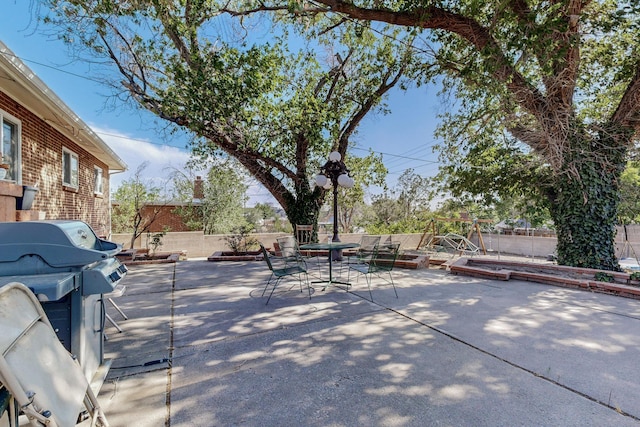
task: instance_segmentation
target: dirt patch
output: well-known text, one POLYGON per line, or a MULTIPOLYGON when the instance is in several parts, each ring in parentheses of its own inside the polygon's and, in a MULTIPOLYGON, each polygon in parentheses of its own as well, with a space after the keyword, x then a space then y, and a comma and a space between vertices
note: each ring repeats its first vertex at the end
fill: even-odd
POLYGON ((117 259, 123 264, 127 265, 146 264, 169 263, 174 263, 181 259, 183 254, 178 252, 174 253, 170 252, 159 252, 152 254, 146 249, 135 249, 133 250, 125 250, 116 255, 117 259))
POLYGON ((259 261, 263 259, 262 251, 254 251, 244 252, 238 253, 230 251, 219 251, 214 253, 206 259, 211 262, 234 261, 259 261))

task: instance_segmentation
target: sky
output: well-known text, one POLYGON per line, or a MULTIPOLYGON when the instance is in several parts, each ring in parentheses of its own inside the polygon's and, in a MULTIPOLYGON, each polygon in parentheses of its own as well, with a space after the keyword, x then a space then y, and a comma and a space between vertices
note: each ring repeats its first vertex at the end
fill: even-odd
MULTIPOLYGON (((61 99, 99 136, 107 143, 128 166, 126 172, 111 175, 110 179, 112 190, 131 177, 143 162, 147 162, 144 172, 145 178, 152 180, 164 180, 171 169, 180 169, 189 158, 184 135, 169 139, 161 130, 163 123, 149 112, 134 110, 130 106, 114 105, 107 102, 108 89, 92 78, 92 70, 90 64, 72 61, 68 54, 68 49, 61 41, 42 35, 30 11, 30 5, 34 0, 5 0, 0 18, 0 39, 61 99)), ((434 175, 437 171, 437 156, 432 150, 434 143, 433 132, 437 123, 436 118, 440 107, 437 101, 437 88, 431 85, 407 91, 391 90, 388 102, 391 115, 370 115, 364 119, 353 141, 357 148, 353 154, 363 154, 370 149, 383 155, 383 161, 388 170, 387 186, 394 187, 397 179, 407 168, 413 168, 416 173, 425 177, 434 175)), ((248 191, 249 201, 246 206, 275 201, 263 187, 253 182, 248 191)), ((373 193, 381 191, 374 188, 373 193)))

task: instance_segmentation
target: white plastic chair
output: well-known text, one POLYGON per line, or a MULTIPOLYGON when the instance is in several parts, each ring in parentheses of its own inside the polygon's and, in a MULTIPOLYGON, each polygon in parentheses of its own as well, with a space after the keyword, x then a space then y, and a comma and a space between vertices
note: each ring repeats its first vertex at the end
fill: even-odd
POLYGON ((91 418, 91 426, 108 427, 108 422, 79 365, 66 350, 57 337, 42 307, 31 291, 23 284, 15 282, 0 287, 0 374, 0 381, 12 396, 31 426, 67 427, 76 425, 83 404, 91 418))

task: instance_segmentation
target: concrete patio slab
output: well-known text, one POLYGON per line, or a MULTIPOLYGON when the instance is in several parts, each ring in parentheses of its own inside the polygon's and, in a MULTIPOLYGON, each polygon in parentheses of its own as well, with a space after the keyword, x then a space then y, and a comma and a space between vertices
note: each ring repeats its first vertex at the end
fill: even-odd
MULTIPOLYGON (((203 260, 153 266, 134 266, 126 279, 127 292, 116 301, 131 319, 119 321, 123 334, 108 326, 107 355, 114 363, 99 397, 112 426, 300 426, 640 426, 640 378, 637 368, 640 340, 640 301, 527 282, 506 282, 449 275, 444 270, 426 269, 393 271, 399 297, 383 281, 373 281, 373 303, 363 277, 348 291, 333 286, 324 291, 316 284, 311 297, 292 280, 278 287, 268 306, 262 293, 268 273, 263 262, 211 263, 203 260)), ((109 306, 109 313, 118 320, 118 314, 109 306)))

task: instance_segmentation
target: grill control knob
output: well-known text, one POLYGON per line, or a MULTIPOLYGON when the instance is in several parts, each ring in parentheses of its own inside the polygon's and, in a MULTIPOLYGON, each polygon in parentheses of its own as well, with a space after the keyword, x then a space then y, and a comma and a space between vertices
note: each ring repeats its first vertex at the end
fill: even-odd
POLYGON ((117 271, 114 271, 108 276, 112 282, 116 282, 116 281, 120 280, 121 277, 117 271))

